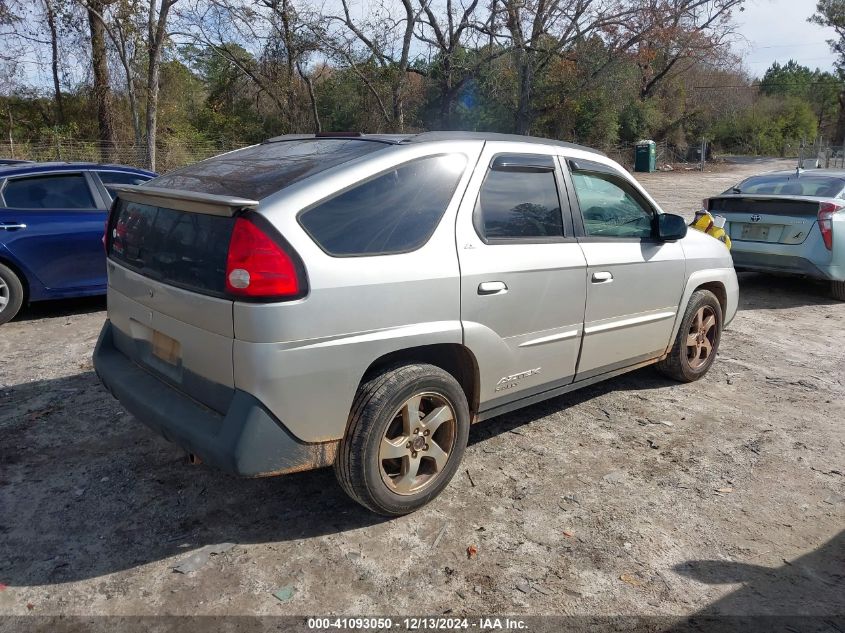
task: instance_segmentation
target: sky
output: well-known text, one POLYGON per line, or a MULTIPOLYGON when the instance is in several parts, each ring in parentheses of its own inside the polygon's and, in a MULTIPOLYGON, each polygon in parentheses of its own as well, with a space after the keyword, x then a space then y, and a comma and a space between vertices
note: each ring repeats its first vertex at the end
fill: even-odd
POLYGON ((771 64, 776 61, 782 64, 792 59, 813 69, 832 70, 835 57, 826 41, 835 38, 834 30, 809 23, 807 19, 815 10, 816 0, 746 0, 744 11, 736 13, 735 20, 741 37, 736 46, 737 52, 744 53, 744 64, 750 75, 760 77, 771 64))

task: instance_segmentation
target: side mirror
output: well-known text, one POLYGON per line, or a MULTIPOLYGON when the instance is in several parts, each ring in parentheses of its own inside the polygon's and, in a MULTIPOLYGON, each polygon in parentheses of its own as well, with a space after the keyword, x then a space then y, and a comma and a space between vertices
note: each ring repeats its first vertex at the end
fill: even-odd
POLYGON ((678 215, 665 213, 657 215, 657 238, 661 241, 674 241, 682 239, 686 236, 688 227, 685 218, 678 215))

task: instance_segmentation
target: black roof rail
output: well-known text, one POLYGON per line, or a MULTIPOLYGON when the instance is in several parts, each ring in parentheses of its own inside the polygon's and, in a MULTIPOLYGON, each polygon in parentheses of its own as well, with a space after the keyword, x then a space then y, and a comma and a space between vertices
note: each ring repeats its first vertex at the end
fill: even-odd
POLYGON ((415 143, 456 140, 504 141, 552 145, 569 148, 606 156, 603 152, 583 145, 552 139, 523 135, 500 133, 460 131, 431 131, 417 134, 409 137, 400 143, 415 143))
POLYGON ((364 135, 360 132, 352 131, 337 131, 333 132, 318 132, 314 134, 315 138, 325 138, 348 137, 360 137, 364 135))
POLYGON ((603 152, 586 146, 554 139, 513 134, 485 132, 455 131, 432 131, 413 134, 366 134, 358 132, 322 132, 315 134, 293 134, 283 135, 267 139, 264 143, 316 139, 350 139, 391 144, 408 144, 443 141, 466 140, 518 142, 551 145, 588 152, 602 156, 607 156, 603 152))
POLYGON ((269 143, 321 139, 356 140, 382 143, 387 144, 396 144, 407 138, 407 135, 387 134, 363 134, 359 132, 323 132, 316 134, 289 134, 272 137, 262 142, 269 143))

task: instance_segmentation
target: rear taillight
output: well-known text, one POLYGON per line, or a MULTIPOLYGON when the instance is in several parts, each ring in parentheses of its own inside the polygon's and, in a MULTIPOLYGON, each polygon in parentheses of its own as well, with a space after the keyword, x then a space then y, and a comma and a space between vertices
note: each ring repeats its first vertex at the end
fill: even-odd
POLYGON ((231 294, 244 297, 259 298, 292 298, 303 294, 303 283, 294 257, 290 254, 255 223, 247 218, 240 217, 236 219, 228 250, 226 273, 226 291, 231 294))
POLYGON ((823 239, 825 245, 828 250, 832 250, 833 242, 832 221, 835 214, 841 211, 844 207, 834 203, 824 202, 819 205, 818 218, 818 223, 823 239))

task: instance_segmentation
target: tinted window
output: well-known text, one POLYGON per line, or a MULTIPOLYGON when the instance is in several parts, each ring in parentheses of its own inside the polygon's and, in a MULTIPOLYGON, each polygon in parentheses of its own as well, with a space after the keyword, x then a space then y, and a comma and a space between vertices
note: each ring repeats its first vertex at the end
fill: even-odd
POLYGON ((8 180, 3 191, 3 196, 8 207, 26 209, 92 209, 96 207, 87 182, 82 174, 63 174, 57 175, 12 179, 8 180))
POLYGON ((509 171, 489 170, 481 189, 474 212, 474 223, 479 234, 486 239, 500 239, 561 237, 563 233, 560 205, 553 171, 509 171))
POLYGON ((174 171, 155 179, 155 186, 224 195, 240 196, 250 199, 259 200, 296 182, 330 168, 359 157, 388 147, 385 143, 356 139, 310 139, 302 140, 273 141, 218 156, 174 171))
POLYGON ((467 163, 464 155, 440 155, 421 159, 408 163, 354 187, 304 212, 298 220, 306 231, 328 254, 340 256, 388 254, 411 251, 423 245, 433 233, 452 197, 467 163))
POLYGON ((608 174, 588 172, 573 172, 574 185, 583 217, 585 232, 588 236, 646 238, 652 236, 652 225, 653 213, 631 186, 620 178, 608 174))
POLYGON ((158 280, 199 290, 221 293, 225 292, 225 274, 228 249, 235 218, 184 212, 120 200, 110 225, 108 255, 142 274, 158 280))
POLYGON ((104 185, 112 199, 117 197, 116 191, 108 185, 120 185, 124 184, 133 185, 140 185, 151 179, 147 176, 125 172, 98 171, 97 174, 104 185))
POLYGON ((725 194, 735 193, 769 195, 790 195, 828 197, 836 197, 841 195, 845 187, 845 183, 841 178, 803 174, 797 178, 794 173, 789 175, 767 175, 749 178, 741 183, 734 189, 728 190, 725 194))

